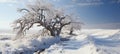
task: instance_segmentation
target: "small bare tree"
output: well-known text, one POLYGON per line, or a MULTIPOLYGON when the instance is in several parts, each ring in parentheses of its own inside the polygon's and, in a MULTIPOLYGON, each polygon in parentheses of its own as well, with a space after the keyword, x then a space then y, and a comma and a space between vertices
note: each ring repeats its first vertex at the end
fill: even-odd
POLYGON ((42 2, 39 0, 36 1, 36 2, 32 4, 29 4, 28 3, 27 8, 20 9, 17 11, 23 12, 21 11, 26 11, 25 15, 24 13, 22 17, 16 20, 15 20, 13 24, 15 25, 14 28, 14 29, 18 31, 17 34, 18 35, 20 36, 25 35, 26 30, 29 30, 34 24, 38 23, 39 25, 37 26, 42 26, 46 29, 50 31, 50 35, 53 36, 59 36, 63 27, 72 23, 70 15, 66 15, 63 13, 65 12, 60 9, 55 9, 52 4, 48 3, 42 1, 42 2))
POLYGON ((80 22, 72 22, 70 27, 70 31, 69 34, 72 35, 73 35, 74 30, 81 30, 83 24, 84 26, 84 23, 80 22))

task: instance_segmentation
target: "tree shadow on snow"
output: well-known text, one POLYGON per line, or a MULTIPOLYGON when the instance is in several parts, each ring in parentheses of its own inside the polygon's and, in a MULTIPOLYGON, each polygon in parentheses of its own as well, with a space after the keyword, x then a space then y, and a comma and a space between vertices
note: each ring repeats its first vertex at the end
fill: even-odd
POLYGON ((74 40, 64 41, 60 44, 62 45, 64 49, 71 49, 72 50, 79 49, 79 48, 91 43, 95 45, 96 46, 104 46, 111 47, 115 47, 120 45, 120 40, 119 39, 117 40, 112 39, 113 37, 117 37, 117 35, 112 37, 111 36, 106 38, 98 38, 94 36, 90 35, 87 36, 89 37, 87 37, 83 40, 82 41, 74 40))
POLYGON ((110 36, 106 38, 98 38, 94 36, 89 36, 88 40, 94 44, 94 45, 98 46, 102 46, 115 47, 120 45, 120 39, 118 39, 117 38, 118 36, 113 36, 115 35, 111 36, 110 36), (116 38, 117 39, 115 39, 112 38, 116 38))
POLYGON ((81 41, 73 40, 68 40, 70 41, 65 41, 60 44, 62 45, 64 49, 69 49, 73 50, 78 49, 83 46, 89 43, 88 41, 83 41, 85 40, 81 41))

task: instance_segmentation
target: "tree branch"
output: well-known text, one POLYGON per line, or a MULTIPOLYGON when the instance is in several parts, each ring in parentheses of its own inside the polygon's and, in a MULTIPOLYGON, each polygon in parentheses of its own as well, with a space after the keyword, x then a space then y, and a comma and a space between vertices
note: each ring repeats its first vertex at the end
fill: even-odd
POLYGON ((19 9, 20 12, 24 11, 31 12, 27 9, 23 8, 24 9, 19 9))
POLYGON ((62 24, 62 27, 66 25, 68 25, 72 22, 70 22, 62 24))

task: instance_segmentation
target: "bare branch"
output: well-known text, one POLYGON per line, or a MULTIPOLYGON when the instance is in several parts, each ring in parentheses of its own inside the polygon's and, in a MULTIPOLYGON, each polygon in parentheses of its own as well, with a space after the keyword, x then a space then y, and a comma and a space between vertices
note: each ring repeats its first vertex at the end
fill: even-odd
POLYGON ((22 8, 24 9, 20 9, 17 11, 22 12, 23 11, 30 12, 28 9, 22 8))
POLYGON ((39 23, 40 25, 37 26, 42 26, 46 29, 50 31, 52 37, 53 36, 59 36, 61 32, 61 29, 66 25, 70 25, 72 23, 79 23, 83 24, 80 22, 72 22, 71 19, 72 18, 71 15, 66 15, 66 17, 63 10, 54 8, 52 4, 51 6, 51 3, 48 3, 40 2, 40 0, 39 1, 32 4, 28 4, 27 8, 25 9, 26 8, 20 9, 19 10, 20 12, 25 11, 29 13, 26 13, 19 19, 15 21, 15 24, 21 24, 19 26, 15 25, 17 26, 13 29, 18 29, 18 31, 19 29, 18 34, 20 34, 20 35, 25 33, 25 31, 30 29, 35 23, 39 23))

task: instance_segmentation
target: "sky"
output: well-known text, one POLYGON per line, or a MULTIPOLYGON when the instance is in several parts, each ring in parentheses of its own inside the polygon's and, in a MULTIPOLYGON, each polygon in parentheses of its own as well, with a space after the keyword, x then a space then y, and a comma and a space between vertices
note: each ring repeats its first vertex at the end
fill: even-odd
MULTIPOLYGON (((80 18, 78 20, 82 21, 85 25, 83 25, 83 28, 91 28, 106 29, 119 29, 120 27, 120 0, 44 0, 51 3, 56 7, 59 8, 64 8, 66 11, 66 13, 72 13, 77 16, 80 18)), ((24 8, 26 3, 29 3, 33 1, 31 0, 0 0, 0 29, 10 29, 12 28, 11 25, 14 20, 18 19, 21 15, 20 14, 22 13, 17 12, 17 9, 20 8, 24 8)))

